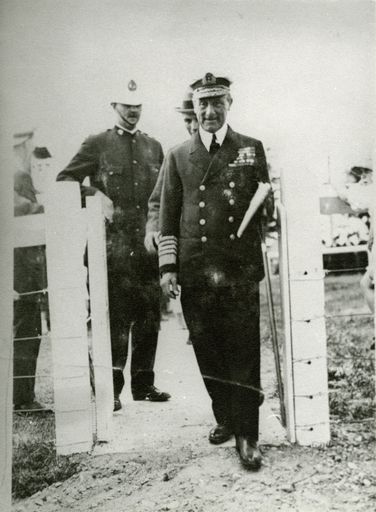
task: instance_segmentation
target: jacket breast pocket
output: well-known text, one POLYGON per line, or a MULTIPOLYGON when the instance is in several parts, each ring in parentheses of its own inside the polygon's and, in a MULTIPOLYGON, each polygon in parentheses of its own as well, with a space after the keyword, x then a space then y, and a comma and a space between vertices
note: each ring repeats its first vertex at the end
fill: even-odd
POLYGON ((121 194, 124 187, 124 174, 121 166, 108 166, 107 168, 101 169, 99 175, 99 179, 103 186, 105 193, 110 197, 116 196, 121 194))

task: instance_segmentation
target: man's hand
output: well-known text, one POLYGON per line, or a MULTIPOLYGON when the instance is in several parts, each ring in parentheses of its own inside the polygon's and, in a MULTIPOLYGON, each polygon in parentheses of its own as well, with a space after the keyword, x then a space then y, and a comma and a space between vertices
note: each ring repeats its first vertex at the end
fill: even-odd
POLYGON ((114 208, 112 200, 107 196, 105 194, 98 190, 95 194, 95 196, 99 196, 101 198, 102 206, 103 213, 106 219, 112 224, 114 212, 114 208))
POLYGON ((155 254, 157 251, 157 245, 155 241, 155 239, 157 232, 154 231, 146 233, 144 240, 144 245, 146 249, 149 254, 155 254))
POLYGON ((179 292, 177 282, 177 273, 175 272, 168 272, 164 273, 161 279, 160 284, 164 295, 167 297, 175 299, 178 296, 179 292))

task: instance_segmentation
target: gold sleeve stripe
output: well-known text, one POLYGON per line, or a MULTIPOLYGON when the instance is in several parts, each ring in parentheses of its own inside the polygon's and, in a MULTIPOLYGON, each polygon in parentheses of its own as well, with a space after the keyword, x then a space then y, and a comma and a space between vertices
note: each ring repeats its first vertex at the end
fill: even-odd
POLYGON ((159 256, 159 267, 166 265, 176 264, 177 260, 177 238, 174 236, 162 236, 162 234, 159 238, 158 250, 159 256))

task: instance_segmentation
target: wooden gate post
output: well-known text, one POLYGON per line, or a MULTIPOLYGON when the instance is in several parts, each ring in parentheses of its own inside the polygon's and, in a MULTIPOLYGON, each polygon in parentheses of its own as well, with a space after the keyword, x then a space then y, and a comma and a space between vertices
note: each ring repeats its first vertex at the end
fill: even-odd
POLYGON ((292 369, 295 416, 295 433, 296 441, 303 445, 323 444, 329 442, 330 438, 326 344, 324 289, 324 276, 320 232, 319 188, 317 178, 302 167, 288 169, 283 175, 281 182, 282 202, 286 209, 288 274, 290 297, 290 322, 292 369))
POLYGON ((66 454, 83 451, 88 451, 92 448, 93 436, 90 383, 89 378, 88 344, 85 299, 85 281, 82 270, 83 262, 83 252, 86 241, 86 231, 81 208, 81 200, 78 182, 55 183, 48 192, 45 205, 47 272, 51 326, 51 339, 53 363, 54 393, 56 432, 56 449, 58 454, 66 454))
POLYGON ((96 432, 98 441, 109 441, 112 432, 113 406, 114 401, 112 371, 112 361, 109 316, 108 289, 106 245, 106 239, 105 226, 101 200, 97 197, 88 197, 86 201, 86 208, 88 232, 88 251, 89 273, 90 303, 92 335, 92 349, 94 373, 96 406, 96 432))

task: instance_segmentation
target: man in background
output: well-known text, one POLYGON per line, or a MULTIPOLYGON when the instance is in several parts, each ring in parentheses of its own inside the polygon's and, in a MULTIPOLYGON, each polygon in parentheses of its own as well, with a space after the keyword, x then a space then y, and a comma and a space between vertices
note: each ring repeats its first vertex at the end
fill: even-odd
MULTIPOLYGON (((156 253, 159 229, 159 220, 160 204, 163 179, 163 173, 159 172, 158 179, 148 202, 148 218, 146 226, 145 247, 150 254, 156 253)), ((184 123, 188 133, 191 136, 197 132, 198 128, 198 123, 196 115, 193 108, 193 100, 192 102, 193 91, 189 88, 185 95, 181 106, 175 108, 176 111, 182 114, 184 123)))
MULTIPOLYGON (((37 362, 40 347, 42 331, 41 313, 47 306, 45 292, 47 285, 45 251, 43 246, 14 248, 14 316, 13 325, 14 347, 14 373, 13 398, 14 410, 22 412, 37 412, 46 411, 45 407, 36 400, 35 393, 35 378, 37 362)), ((37 193, 30 175, 30 161, 33 150, 32 145, 33 131, 19 132, 14 136, 14 152, 17 169, 14 175, 14 217, 43 213, 43 207, 37 200, 37 193)))
POLYGON ((86 139, 70 163, 57 177, 58 181, 71 180, 80 182, 83 197, 97 195, 101 197, 104 213, 107 220, 106 234, 107 238, 108 284, 114 391, 114 412, 122 409, 120 394, 124 385, 123 371, 127 361, 130 333, 132 333, 131 376, 131 389, 134 400, 165 401, 170 398, 170 394, 158 390, 154 385, 154 365, 160 321, 160 293, 158 287, 158 267, 156 255, 147 253, 144 243, 148 199, 154 187, 163 158, 163 152, 160 143, 137 128, 142 110, 142 100, 137 84, 132 80, 110 99, 116 118, 116 123, 113 128, 86 139), (82 185, 87 176, 90 180, 90 185, 82 185))

